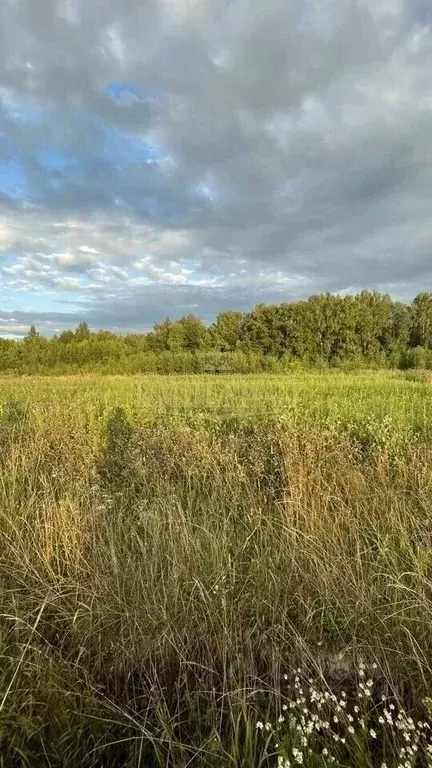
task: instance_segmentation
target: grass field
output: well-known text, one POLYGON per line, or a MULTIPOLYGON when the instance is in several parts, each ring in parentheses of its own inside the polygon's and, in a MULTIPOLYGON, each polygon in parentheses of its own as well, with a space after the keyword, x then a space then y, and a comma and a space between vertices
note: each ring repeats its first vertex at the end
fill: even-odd
POLYGON ((420 374, 358 373, 304 373, 291 376, 6 378, 0 381, 0 528, 0 766, 128 766, 245 766, 430 766, 428 696, 432 694, 432 384, 420 374))

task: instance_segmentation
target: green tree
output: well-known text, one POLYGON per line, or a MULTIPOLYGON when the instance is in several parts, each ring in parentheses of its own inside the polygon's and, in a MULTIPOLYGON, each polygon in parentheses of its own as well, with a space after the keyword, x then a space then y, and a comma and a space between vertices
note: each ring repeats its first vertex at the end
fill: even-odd
POLYGON ((85 322, 80 322, 75 332, 75 340, 80 342, 86 340, 90 338, 91 334, 88 324, 85 322))
POLYGON ((194 351, 209 348, 211 344, 211 336, 208 330, 199 317, 193 314, 189 314, 181 318, 179 322, 184 334, 183 343, 183 347, 185 350, 194 351))
POLYGON ((412 306, 411 347, 422 347, 429 350, 432 346, 432 294, 424 292, 417 295, 414 300, 412 306))
POLYGON ((28 332, 24 338, 24 342, 28 344, 29 343, 35 343, 39 342, 42 338, 40 334, 36 329, 34 325, 31 325, 31 326, 28 332))
POLYGON ((245 314, 238 311, 225 311, 218 314, 216 321, 212 327, 213 336, 215 345, 223 351, 232 351, 236 349, 242 341, 245 318, 245 314))

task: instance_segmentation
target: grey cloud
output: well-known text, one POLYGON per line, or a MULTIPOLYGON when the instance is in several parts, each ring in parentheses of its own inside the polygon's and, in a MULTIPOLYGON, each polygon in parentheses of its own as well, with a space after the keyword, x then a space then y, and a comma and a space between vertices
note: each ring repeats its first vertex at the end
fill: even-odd
POLYGON ((222 0, 125 0, 121 3, 73 0, 5 0, 0 6, 0 95, 3 123, 0 152, 22 165, 29 191, 27 209, 0 191, 0 252, 6 260, 0 278, 13 291, 14 266, 19 289, 73 292, 77 318, 84 312, 98 325, 142 328, 164 315, 194 310, 207 317, 226 307, 248 308, 257 301, 288 300, 323 290, 356 290, 366 286, 389 290, 406 299, 431 281, 432 226, 430 216, 430 183, 432 160, 432 18, 423 0, 267 0, 263 3, 241 0, 226 5, 222 0), (48 171, 39 157, 42 149, 72 158, 74 162, 48 171), (109 96, 109 85, 123 83, 135 88, 138 96, 119 103, 109 96), (156 148, 157 158, 148 163, 132 149, 141 140, 156 148), (116 137, 123 137, 116 153, 116 137))

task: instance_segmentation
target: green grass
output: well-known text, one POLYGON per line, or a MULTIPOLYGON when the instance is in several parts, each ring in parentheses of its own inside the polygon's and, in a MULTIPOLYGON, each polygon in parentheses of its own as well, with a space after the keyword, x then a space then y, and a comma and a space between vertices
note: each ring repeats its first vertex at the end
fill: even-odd
MULTIPOLYGON (((0 557, 0 766, 253 766, 276 766, 294 745, 289 729, 279 747, 255 726, 262 719, 275 723, 297 667, 333 692, 345 687, 351 700, 357 691, 359 658, 375 665, 370 721, 374 727, 381 694, 423 719, 424 701, 431 693, 432 626, 431 427, 432 387, 427 380, 400 375, 331 373, 263 377, 107 377, 5 379, 0 381, 0 527, 2 542, 0 557)), ((372 749, 359 739, 339 748, 336 765, 380 765, 384 754, 388 766, 399 764, 398 749, 391 751, 384 735, 372 749)), ((328 743, 322 738, 312 755, 305 753, 304 765, 327 765, 315 750, 328 743)))
POLYGON ((4 401, 17 400, 28 404, 37 412, 45 412, 47 406, 55 412, 57 408, 72 410, 76 419, 102 420, 109 409, 120 406, 125 408, 136 424, 161 422, 164 426, 168 421, 182 424, 207 417, 216 421, 234 416, 255 422, 260 419, 296 424, 311 424, 328 419, 340 418, 348 421, 373 414, 377 418, 389 416, 402 426, 422 428, 429 425, 432 405, 432 388, 428 379, 419 375, 391 373, 364 373, 346 374, 335 371, 330 373, 304 373, 289 375, 268 375, 215 377, 209 376, 156 376, 106 377, 91 375, 79 377, 48 378, 42 377, 7 378, 0 380, 0 396, 4 401))

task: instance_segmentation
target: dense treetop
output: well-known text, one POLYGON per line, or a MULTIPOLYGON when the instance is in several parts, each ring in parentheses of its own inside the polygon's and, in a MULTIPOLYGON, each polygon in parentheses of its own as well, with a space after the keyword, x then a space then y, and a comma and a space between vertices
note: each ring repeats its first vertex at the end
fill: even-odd
POLYGON ((50 339, 42 337, 33 325, 23 340, 0 339, 0 371, 4 373, 71 373, 81 371, 95 371, 110 373, 156 372, 160 373, 249 372, 289 370, 301 365, 310 366, 432 368, 432 293, 420 293, 410 305, 395 301, 387 294, 364 291, 356 295, 341 296, 329 294, 313 296, 307 300, 275 305, 258 304, 249 314, 236 311, 221 312, 209 328, 195 315, 189 314, 176 321, 168 319, 154 325, 150 333, 119 335, 103 329, 93 333, 85 322, 81 322, 75 331, 67 330, 50 339))

